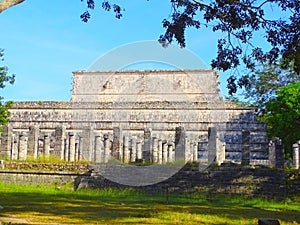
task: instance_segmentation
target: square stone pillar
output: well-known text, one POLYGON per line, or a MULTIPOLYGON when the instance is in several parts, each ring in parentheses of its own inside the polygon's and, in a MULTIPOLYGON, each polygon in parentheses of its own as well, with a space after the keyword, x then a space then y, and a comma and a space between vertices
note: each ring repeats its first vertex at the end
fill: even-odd
POLYGON ((220 133, 218 132, 216 127, 210 127, 208 131, 208 163, 217 163, 215 164, 220 165, 224 162, 225 158, 225 145, 223 141, 221 140, 220 133))
POLYGON ((104 163, 108 163, 108 162, 111 158, 111 142, 109 138, 109 135, 107 134, 105 135, 104 136, 104 163))
POLYGON ((158 164, 162 164, 163 152, 163 141, 162 140, 158 140, 158 164))
POLYGON ((75 136, 73 132, 69 132, 68 134, 69 138, 69 150, 68 161, 73 162, 75 161, 75 136))
POLYGON ((91 127, 84 127, 79 135, 80 137, 80 159, 86 161, 93 161, 94 153, 94 129, 91 127))
POLYGON ((277 138, 275 138, 270 142, 269 147, 269 162, 271 167, 283 168, 284 166, 284 150, 283 145, 281 139, 277 138))
POLYGON ((80 159, 79 155, 80 155, 79 141, 80 140, 75 138, 75 161, 79 161, 80 159))
POLYGON ((184 127, 180 126, 181 127, 176 127, 175 134, 175 160, 178 161, 186 162, 186 147, 187 149, 186 142, 186 133, 184 129, 184 127))
POLYGON ((242 131, 242 160, 241 165, 244 166, 249 165, 250 163, 250 131, 242 131))
POLYGON ((162 163, 165 164, 168 162, 168 144, 166 140, 165 139, 162 143, 162 163))
POLYGON ((137 154, 137 148, 136 150, 137 146, 136 139, 134 136, 131 140, 131 151, 130 160, 131 162, 135 162, 137 157, 136 158, 137 154))
POLYGON ((145 128, 144 131, 144 142, 143 155, 143 159, 147 161, 152 161, 152 153, 151 149, 152 143, 151 144, 152 140, 151 129, 149 128, 145 128))
POLYGON ((193 144, 193 161, 196 162, 198 161, 198 143, 196 142, 194 143, 193 144))
POLYGON ((19 139, 19 135, 13 135, 12 145, 11 149, 12 147, 11 158, 13 160, 18 160, 19 139))
POLYGON ((114 127, 113 130, 113 135, 112 152, 112 157, 113 157, 122 161, 123 154, 122 147, 122 131, 120 127, 114 127))
POLYGON ((129 144, 129 138, 125 135, 123 138, 123 161, 124 163, 128 163, 130 159, 130 155, 129 144))
POLYGON ((36 159, 37 158, 38 146, 39 128, 36 126, 30 126, 29 128, 28 139, 27 146, 28 152, 28 156, 34 158, 32 159, 36 159))
POLYGON ((47 133, 45 134, 44 135, 43 149, 44 155, 45 157, 49 158, 50 154, 50 135, 47 133))
POLYGON ((140 140, 137 140, 136 144, 136 148, 137 154, 136 152, 137 156, 137 161, 141 161, 143 159, 142 150, 142 144, 140 140))
POLYGON ((153 163, 158 163, 158 140, 155 136, 153 139, 152 146, 153 144, 152 149, 153 149, 152 160, 153 163))
POLYGON ((57 127, 56 126, 54 135, 55 137, 54 155, 57 159, 62 160, 64 159, 65 146, 66 138, 66 128, 63 126, 59 127, 57 127))
POLYGON ((12 127, 9 125, 3 125, 2 128, 1 140, 0 151, 0 157, 3 159, 11 159, 11 150, 13 138, 12 127))
POLYGON ((96 135, 95 138, 95 146, 94 157, 94 161, 95 163, 99 163, 103 162, 103 158, 101 152, 102 154, 102 150, 104 153, 104 151, 102 143, 101 137, 100 135, 96 135))
POLYGON ((298 142, 293 144, 293 162, 295 169, 299 169, 300 159, 300 141, 298 142))
POLYGON ((25 132, 21 132, 21 134, 19 134, 19 143, 18 156, 18 160, 26 160, 27 158, 27 139, 26 134, 25 132))
POLYGON ((173 163, 175 161, 174 157, 175 159, 175 155, 173 153, 173 143, 169 142, 168 145, 167 153, 168 157, 167 162, 169 163, 173 163))
POLYGON ((216 145, 217 131, 216 127, 209 127, 208 132, 208 163, 215 163, 216 161, 216 153, 217 149, 216 145))

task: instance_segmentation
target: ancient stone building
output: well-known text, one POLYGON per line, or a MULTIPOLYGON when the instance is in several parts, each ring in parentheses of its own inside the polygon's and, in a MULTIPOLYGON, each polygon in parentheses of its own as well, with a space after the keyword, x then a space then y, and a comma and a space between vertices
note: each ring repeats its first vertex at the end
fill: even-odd
POLYGON ((85 160, 100 163, 108 162, 112 159, 117 159, 123 162, 149 161, 155 163, 169 163, 177 159, 184 159, 184 161, 210 160, 220 163, 226 160, 234 160, 248 164, 251 160, 261 158, 267 153, 268 143, 266 132, 266 124, 257 121, 253 109, 237 107, 234 103, 224 101, 220 95, 218 75, 214 70, 150 70, 148 71, 79 71, 73 72, 73 82, 72 97, 69 102, 16 102, 11 110, 10 123, 5 127, 1 140, 0 154, 2 158, 19 159, 34 158, 42 156, 51 156, 70 161, 85 160))

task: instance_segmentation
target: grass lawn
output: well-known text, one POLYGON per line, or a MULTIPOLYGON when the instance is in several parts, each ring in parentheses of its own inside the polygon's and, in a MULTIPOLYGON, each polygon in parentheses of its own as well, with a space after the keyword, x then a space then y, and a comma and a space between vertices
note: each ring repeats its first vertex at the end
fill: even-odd
POLYGON ((260 199, 246 199, 239 197, 221 197, 215 196, 212 200, 203 195, 170 195, 168 205, 166 202, 166 196, 160 195, 148 195, 131 190, 88 190, 74 191, 68 186, 62 188, 37 186, 6 185, 0 183, 0 224, 34 224, 145 224, 206 224, 210 225, 221 224, 243 225, 248 224, 257 224, 258 218, 278 218, 282 224, 300 224, 300 196, 283 202, 278 202, 260 199))

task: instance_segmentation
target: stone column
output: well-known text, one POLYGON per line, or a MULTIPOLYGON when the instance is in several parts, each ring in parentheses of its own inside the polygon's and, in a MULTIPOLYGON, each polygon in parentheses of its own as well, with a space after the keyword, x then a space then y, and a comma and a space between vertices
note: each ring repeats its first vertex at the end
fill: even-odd
POLYGON ((129 138, 126 136, 124 136, 123 139, 123 150, 124 154, 123 157, 123 161, 124 163, 128 163, 130 158, 129 143, 129 138))
MULTIPOLYGON (((69 159, 69 147, 70 141, 68 136, 65 140, 64 147, 63 155, 63 159, 64 161, 68 161, 69 159)), ((82 146, 81 147, 82 143, 80 143, 80 144, 80 149, 82 146)))
POLYGON ((221 140, 220 135, 218 132, 216 127, 210 127, 208 133, 208 163, 216 163, 217 165, 221 165, 225 159, 225 149, 224 144, 221 140))
POLYGON ((79 161, 80 159, 79 160, 80 156, 79 158, 80 153, 79 149, 80 151, 79 146, 79 140, 77 140, 79 139, 75 140, 75 161, 79 161))
POLYGON ((82 160, 91 161, 94 155, 93 151, 94 145, 94 131, 93 127, 89 126, 91 127, 83 127, 80 136, 81 140, 80 141, 80 152, 81 158, 82 160))
POLYGON ((28 140, 27 145, 28 152, 28 156, 32 157, 34 159, 38 158, 37 157, 38 148, 38 144, 39 128, 36 126, 30 126, 29 129, 28 140))
POLYGON ((134 136, 131 140, 131 155, 130 160, 131 162, 135 162, 136 160, 137 151, 136 146, 137 148, 136 139, 134 136))
POLYGON ((101 141, 102 143, 101 137, 100 135, 96 135, 95 138, 95 144, 94 159, 95 163, 100 163, 102 162, 101 153, 102 149, 101 148, 101 141))
POLYGON ((77 155, 78 162, 79 161, 84 160, 84 158, 82 152, 82 138, 78 133, 77 136, 77 141, 74 143, 77 144, 77 148, 76 146, 77 152, 78 157, 77 155))
POLYGON ((226 143, 221 140, 220 133, 218 133, 216 141, 217 153, 217 164, 220 165, 224 162, 225 158, 225 149, 226 143))
POLYGON ((269 162, 271 167, 283 168, 284 166, 284 150, 283 145, 281 139, 277 138, 275 138, 270 142, 269 147, 269 162))
POLYGON ((208 163, 215 163, 216 161, 216 150, 217 152, 216 145, 217 131, 216 127, 209 127, 208 132, 208 163))
POLYGON ((163 149, 162 151, 163 148, 163 145, 162 140, 158 140, 158 164, 162 164, 163 153, 163 149))
POLYGON ((11 154, 12 138, 13 134, 12 131, 12 127, 9 125, 3 125, 2 128, 1 138, 0 153, 0 157, 4 159, 6 158, 11 159, 11 154))
POLYGON ((163 141, 162 146, 162 163, 164 164, 168 162, 168 145, 167 141, 163 141))
POLYGON ((152 156, 151 145, 152 147, 151 141, 152 139, 151 130, 150 128, 146 128, 145 130, 144 128, 144 144, 143 155, 143 159, 145 159, 147 161, 152 161, 151 158, 152 160, 152 156))
POLYGON ((57 127, 56 126, 54 135, 55 137, 54 155, 57 159, 62 160, 64 159, 65 144, 66 134, 66 128, 63 126, 59 127, 57 127))
POLYGON ((22 132, 19 136, 19 144, 18 159, 21 160, 26 160, 27 158, 27 138, 24 132, 22 132))
POLYGON ((153 157, 152 159, 153 163, 158 163, 158 140, 155 136, 153 139, 153 147, 152 145, 153 153, 153 157))
POLYGON ((193 144, 193 161, 196 162, 198 161, 198 143, 196 142, 194 143, 193 144))
POLYGON ((242 160, 241 165, 244 166, 249 165, 250 163, 250 131, 242 131, 242 160))
POLYGON ((44 156, 48 158, 49 158, 50 154, 50 139, 49 134, 44 134, 44 139, 43 148, 44 156))
POLYGON ((185 163, 190 162, 192 162, 193 158, 192 155, 193 157, 192 152, 192 147, 190 139, 187 136, 185 139, 185 163))
POLYGON ((68 133, 69 137, 69 155, 68 159, 70 162, 74 162, 75 160, 75 136, 73 132, 70 132, 68 133))
POLYGON ((299 169, 300 159, 299 160, 300 156, 300 140, 299 143, 294 143, 293 146, 293 162, 295 169, 299 169))
POLYGON ((123 154, 122 147, 122 129, 121 131, 120 127, 114 127, 113 130, 113 135, 112 152, 112 156, 121 161, 122 161, 123 154))
POLYGON ((174 162, 173 161, 173 144, 172 143, 168 143, 168 148, 167 152, 168 156, 167 162, 170 163, 174 162))
POLYGON ((184 128, 185 127, 176 127, 175 136, 175 160, 178 161, 178 160, 181 161, 186 162, 186 134, 184 128))
POLYGON ((11 149, 12 147, 12 154, 11 159, 14 160, 18 160, 18 154, 19 144, 18 139, 14 134, 13 138, 12 145, 11 149))
POLYGON ((104 135, 104 162, 107 163, 111 158, 111 142, 108 135, 104 135))
POLYGON ((143 159, 142 156, 142 144, 140 140, 138 140, 136 144, 137 146, 137 161, 141 161, 143 159))

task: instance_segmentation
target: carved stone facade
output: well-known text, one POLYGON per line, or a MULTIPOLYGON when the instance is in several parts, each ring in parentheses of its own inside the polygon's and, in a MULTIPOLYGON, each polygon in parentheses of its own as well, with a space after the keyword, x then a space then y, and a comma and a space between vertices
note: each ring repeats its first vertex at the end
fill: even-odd
POLYGON ((210 158, 217 163, 221 163, 227 160, 243 161, 247 164, 254 159, 262 159, 268 152, 268 139, 266 133, 266 124, 257 121, 253 109, 237 107, 234 103, 224 101, 220 95, 218 75, 214 70, 156 70, 151 71, 81 71, 73 72, 73 84, 72 97, 69 102, 16 102, 11 110, 10 122, 4 130, 1 142, 0 154, 2 158, 21 159, 28 157, 52 156, 70 161, 83 160, 104 163, 115 157, 123 162, 149 161, 155 163, 169 163, 180 157, 187 161, 206 160, 210 158))

